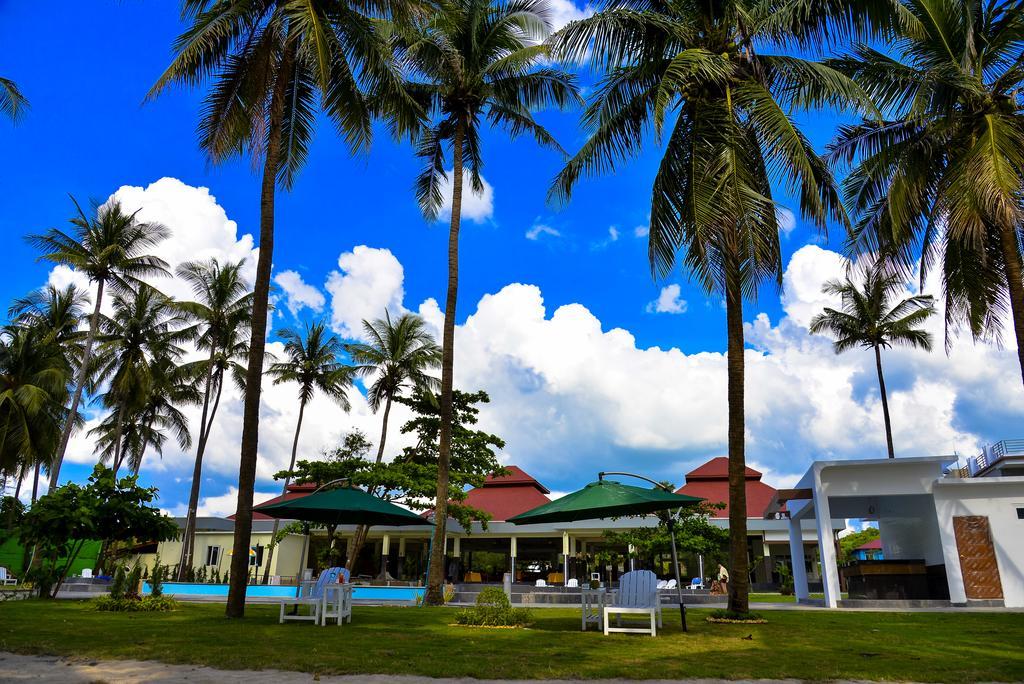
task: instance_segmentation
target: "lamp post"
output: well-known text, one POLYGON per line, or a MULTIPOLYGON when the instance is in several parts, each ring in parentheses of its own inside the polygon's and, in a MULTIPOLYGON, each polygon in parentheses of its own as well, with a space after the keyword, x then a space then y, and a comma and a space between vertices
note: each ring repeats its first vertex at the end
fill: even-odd
MULTIPOLYGON (((680 612, 682 631, 687 632, 686 611, 682 590, 682 583, 679 570, 675 533, 675 515, 670 515, 667 524, 670 534, 673 569, 676 581, 677 596, 680 612)), ((626 476, 636 478, 651 483, 665 491, 672 492, 671 488, 650 478, 633 473, 617 471, 604 471, 598 473, 598 479, 603 480, 606 475, 626 476)))

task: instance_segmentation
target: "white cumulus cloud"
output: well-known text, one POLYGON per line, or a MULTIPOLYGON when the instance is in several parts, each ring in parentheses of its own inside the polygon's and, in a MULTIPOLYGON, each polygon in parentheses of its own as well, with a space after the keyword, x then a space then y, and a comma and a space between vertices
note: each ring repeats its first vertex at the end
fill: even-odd
POLYGON ((552 237, 560 237, 561 235, 560 231, 545 224, 537 223, 526 231, 525 236, 528 240, 535 241, 540 239, 544 234, 552 237))
MULTIPOLYGON (((467 170, 463 172, 463 190, 461 212, 462 219, 472 221, 476 223, 484 223, 492 217, 494 212, 494 190, 490 183, 481 175, 481 180, 483 187, 479 194, 472 189, 470 174, 467 170)), ((439 217, 443 219, 450 218, 452 209, 452 182, 453 170, 446 170, 447 178, 440 183, 440 189, 442 201, 439 217)))
POLYGON ((348 338, 357 338, 362 336, 362 321, 382 317, 386 308, 394 315, 402 311, 404 268, 390 250, 359 245, 338 257, 339 270, 331 272, 327 278, 326 289, 331 296, 332 328, 339 334, 348 338))
POLYGON ((274 281, 284 293, 286 306, 293 315, 297 315, 303 308, 308 308, 315 312, 322 311, 326 301, 322 292, 315 287, 305 282, 300 274, 292 269, 279 272, 274 278, 274 281))
POLYGON ((671 284, 662 288, 657 299, 652 301, 647 304, 646 309, 647 313, 657 313, 680 314, 685 313, 687 309, 687 301, 681 298, 681 287, 677 284, 671 284))

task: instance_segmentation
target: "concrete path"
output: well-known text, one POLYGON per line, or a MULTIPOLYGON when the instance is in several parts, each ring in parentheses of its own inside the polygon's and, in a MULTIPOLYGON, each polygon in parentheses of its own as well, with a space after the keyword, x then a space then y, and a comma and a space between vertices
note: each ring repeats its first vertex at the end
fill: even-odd
MULTIPOLYGON (((316 681, 325 684, 532 684, 527 680, 485 680, 466 678, 435 679, 426 677, 382 675, 326 676, 273 670, 251 671, 233 671, 186 665, 170 665, 152 661, 71 659, 52 656, 29 656, 0 652, 0 682, 15 684, 25 682, 58 682, 70 684, 123 683, 166 684, 184 682, 192 684, 298 684, 316 681)), ((693 684, 797 684, 800 680, 732 680, 692 679, 683 681, 693 684)), ((668 684, 668 680, 588 680, 588 684, 668 684)), ((535 684, 569 684, 568 680, 545 680, 535 684)), ((858 682, 841 681, 836 684, 863 684, 858 682)))

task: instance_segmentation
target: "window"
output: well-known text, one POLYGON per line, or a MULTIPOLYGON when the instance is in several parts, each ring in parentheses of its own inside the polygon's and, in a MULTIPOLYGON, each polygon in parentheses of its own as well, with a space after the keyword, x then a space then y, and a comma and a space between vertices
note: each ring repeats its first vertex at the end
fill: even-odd
POLYGON ((221 547, 218 545, 208 545, 206 551, 206 559, 205 566, 219 566, 221 557, 221 547))
POLYGON ((258 567, 262 565, 264 550, 264 545, 257 545, 254 547, 250 547, 250 552, 249 563, 250 567, 258 567))

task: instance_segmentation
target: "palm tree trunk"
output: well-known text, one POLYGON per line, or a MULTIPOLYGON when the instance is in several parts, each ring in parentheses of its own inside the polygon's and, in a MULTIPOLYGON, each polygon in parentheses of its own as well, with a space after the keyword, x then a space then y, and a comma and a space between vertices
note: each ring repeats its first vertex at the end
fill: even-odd
MULTIPOLYGON (((269 580, 270 570, 276 544, 275 540, 279 527, 280 520, 275 518, 272 529, 271 540, 266 557, 266 561, 263 578, 263 584, 267 584, 269 580)), ((300 409, 293 439, 293 443, 291 454, 290 464, 288 469, 289 473, 294 470, 295 466, 297 451, 297 447, 303 419, 305 405, 305 401, 300 401, 300 409)), ((285 478, 281 493, 282 496, 286 495, 290 481, 290 475, 285 478)))
POLYGON ((232 557, 230 568, 231 579, 225 613, 228 618, 244 617, 248 575, 248 553, 251 541, 253 499, 258 451, 260 402, 265 348, 269 293, 274 241, 274 222, 275 196, 282 140, 282 126, 287 85, 292 76, 295 47, 293 42, 289 41, 280 64, 270 107, 269 125, 261 191, 260 236, 259 253, 253 300, 250 344, 244 401, 237 503, 232 557))
POLYGON ((744 347, 741 276, 738 263, 734 257, 726 260, 727 360, 729 520, 730 546, 730 572, 728 610, 745 614, 749 609, 749 583, 745 462, 744 347))
MULTIPOLYGON (((40 475, 41 462, 37 461, 34 468, 33 485, 31 499, 31 503, 35 504, 38 494, 38 487, 40 475)), ((19 484, 19 490, 20 488, 20 482, 19 484)), ((17 491, 16 496, 17 498, 17 491)))
POLYGON ((1010 303, 1017 346, 1017 353, 1023 381, 1024 379, 1024 274, 1022 274, 1022 263, 1020 245, 1018 239, 1016 227, 1009 225, 1003 225, 1001 229, 1001 244, 1003 251, 1010 303))
MULTIPOLYGON (((348 551, 348 558, 346 562, 346 568, 351 574, 354 568, 355 559, 357 558, 364 544, 368 534, 369 526, 365 525, 358 525, 354 534, 351 547, 348 551)), ((388 394, 385 405, 382 422, 382 429, 375 463, 380 464, 382 461, 387 434, 390 409, 392 405, 392 396, 388 394)))
POLYGON ((453 412, 454 341, 458 282, 459 234, 461 214, 463 183, 463 142, 466 124, 460 120, 457 124, 453 141, 453 189, 448 251, 448 279, 443 332, 438 471, 435 506, 435 525, 431 547, 428 584, 424 601, 429 605, 440 605, 444 603, 443 584, 445 575, 444 560, 446 548, 446 526, 449 490, 449 473, 453 412))
POLYGON ((887 396, 887 392, 884 379, 880 349, 878 345, 874 346, 877 373, 878 377, 882 406, 883 410, 888 456, 889 459, 895 458, 890 417, 887 396))
POLYGON ((23 468, 19 468, 16 475, 16 486, 14 496, 16 500, 20 498, 20 493, 25 473, 23 468))
POLYGON ((124 408, 122 405, 118 410, 118 417, 115 432, 115 447, 112 465, 114 476, 116 477, 121 465, 123 452, 122 443, 124 412, 124 408))
POLYGON ((54 490, 58 484, 61 465, 76 421, 78 408, 88 374, 92 351, 98 327, 101 305, 104 291, 105 281, 101 279, 97 283, 97 295, 93 313, 90 318, 90 324, 83 352, 80 368, 77 377, 69 411, 57 451, 54 456, 53 463, 50 469, 50 476, 49 491, 54 490))
POLYGON ((199 438, 193 472, 186 521, 177 573, 177 581, 182 582, 185 578, 186 568, 191 567, 194 548, 197 511, 201 485, 202 463, 206 442, 208 420, 212 420, 208 415, 209 402, 213 377, 213 368, 216 349, 211 347, 206 376, 203 406, 201 416, 199 438))

